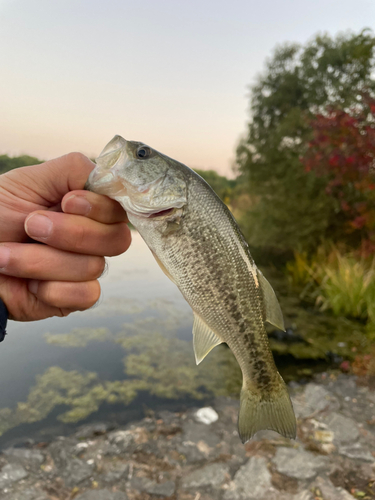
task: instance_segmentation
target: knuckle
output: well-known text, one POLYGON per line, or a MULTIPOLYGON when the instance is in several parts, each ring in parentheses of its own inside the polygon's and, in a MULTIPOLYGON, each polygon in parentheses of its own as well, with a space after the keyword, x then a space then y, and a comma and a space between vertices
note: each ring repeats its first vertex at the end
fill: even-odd
POLYGON ((86 232, 84 226, 78 225, 77 224, 74 228, 72 243, 75 250, 80 251, 84 250, 86 245, 85 246, 86 240, 86 232))
POLYGON ((71 152, 66 155, 67 159, 72 166, 73 167, 79 165, 88 161, 88 158, 83 154, 79 152, 71 152))
POLYGON ((69 173, 69 175, 75 178, 80 177, 83 173, 88 174, 92 170, 93 166, 92 162, 84 154, 77 152, 71 152, 64 156, 65 163, 69 173))

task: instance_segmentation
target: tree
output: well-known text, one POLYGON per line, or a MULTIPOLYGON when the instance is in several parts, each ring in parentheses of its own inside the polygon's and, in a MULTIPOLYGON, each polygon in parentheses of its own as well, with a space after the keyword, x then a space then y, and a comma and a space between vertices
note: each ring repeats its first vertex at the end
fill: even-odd
POLYGON ((320 177, 325 179, 325 191, 327 195, 335 200, 335 218, 331 223, 330 234, 354 247, 360 247, 364 254, 375 253, 375 117, 375 100, 364 95, 363 102, 368 104, 368 109, 353 109, 346 111, 330 107, 325 114, 318 114, 311 121, 313 136, 308 144, 308 148, 302 160, 306 172, 313 172, 320 177))
POLYGON ((325 178, 305 170, 299 158, 304 155, 312 133, 310 122, 315 113, 324 114, 328 104, 344 110, 354 105, 359 109, 364 109, 365 105, 360 97, 365 89, 370 95, 375 95, 375 82, 372 75, 375 65, 374 49, 375 39, 370 31, 365 30, 358 34, 345 34, 332 38, 327 35, 319 35, 306 45, 286 44, 277 48, 271 60, 267 62, 265 71, 251 89, 251 120, 249 124, 247 137, 239 144, 237 151, 237 163, 240 171, 246 178, 254 206, 242 221, 244 231, 252 246, 268 246, 286 251, 293 249, 313 250, 329 232, 330 223, 335 216, 336 205, 325 189, 325 178))
POLYGON ((216 193, 225 203, 229 203, 233 194, 233 191, 236 186, 237 182, 235 179, 229 179, 224 176, 222 176, 213 170, 206 170, 194 169, 212 188, 216 193))

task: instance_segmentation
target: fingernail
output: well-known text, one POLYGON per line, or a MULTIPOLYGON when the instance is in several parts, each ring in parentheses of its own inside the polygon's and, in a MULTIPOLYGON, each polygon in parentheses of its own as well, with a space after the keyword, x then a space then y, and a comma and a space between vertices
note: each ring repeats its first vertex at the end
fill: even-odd
POLYGON ((10 257, 10 250, 8 247, 2 246, 0 248, 0 269, 5 268, 7 265, 9 261, 10 257))
POLYGON ((37 280, 30 280, 28 284, 28 289, 32 294, 36 295, 38 291, 39 281, 37 280))
POLYGON ((27 219, 25 225, 25 229, 28 235, 32 238, 41 238, 39 239, 47 238, 51 234, 53 225, 52 221, 48 217, 39 214, 35 214, 27 219))
POLYGON ((71 200, 70 202, 72 206, 72 208, 68 212, 73 213, 79 215, 87 215, 90 211, 92 207, 88 200, 81 196, 72 195, 72 196, 66 199, 64 206, 65 204, 65 207, 69 200, 71 200))

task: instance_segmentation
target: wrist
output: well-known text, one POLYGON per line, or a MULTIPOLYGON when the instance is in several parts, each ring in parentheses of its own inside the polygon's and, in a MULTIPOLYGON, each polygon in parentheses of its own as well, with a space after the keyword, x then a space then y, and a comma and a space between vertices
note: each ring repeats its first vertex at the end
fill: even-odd
POLYGON ((6 334, 6 329, 8 317, 8 311, 3 301, 0 298, 0 342, 3 341, 6 334))

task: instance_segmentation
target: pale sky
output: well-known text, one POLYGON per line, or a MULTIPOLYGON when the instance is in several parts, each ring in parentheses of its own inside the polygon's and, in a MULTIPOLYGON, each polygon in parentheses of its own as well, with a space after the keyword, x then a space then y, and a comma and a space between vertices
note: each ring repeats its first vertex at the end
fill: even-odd
POLYGON ((236 146, 248 119, 248 87, 263 68, 275 45, 287 41, 305 42, 318 32, 358 31, 366 27, 375 28, 375 0, 132 0, 0 0, 0 154, 28 154, 48 159, 73 151, 80 151, 92 157, 97 156, 109 140, 117 133, 128 139, 142 141, 164 153, 192 167, 217 169, 220 173, 229 174, 236 146))

